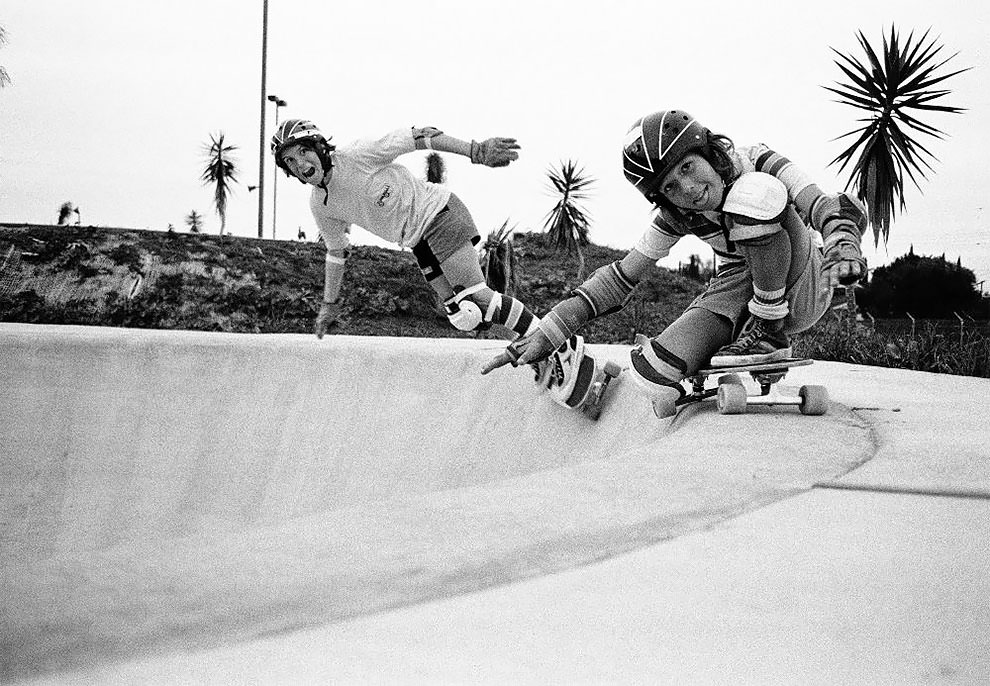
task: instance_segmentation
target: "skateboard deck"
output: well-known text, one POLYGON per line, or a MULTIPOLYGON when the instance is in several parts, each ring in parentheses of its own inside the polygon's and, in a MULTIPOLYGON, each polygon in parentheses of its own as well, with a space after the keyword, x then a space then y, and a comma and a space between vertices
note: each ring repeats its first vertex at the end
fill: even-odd
POLYGON ((800 386, 797 396, 781 394, 774 386, 783 379, 790 368, 812 364, 814 360, 799 358, 789 358, 768 363, 701 369, 688 377, 692 390, 672 403, 655 401, 652 408, 658 417, 669 417, 676 413, 678 407, 715 397, 720 414, 744 414, 749 406, 762 405, 796 405, 802 414, 813 415, 824 415, 828 408, 828 395, 825 386, 811 385, 800 386), (759 385, 761 391, 757 394, 750 394, 738 374, 748 372, 759 385), (712 388, 706 388, 707 378, 718 376, 718 385, 712 388))
POLYGON ((534 381, 541 387, 550 389, 555 402, 568 408, 582 412, 594 421, 598 419, 604 406, 605 395, 611 382, 620 375, 622 367, 611 361, 602 364, 591 355, 584 352, 579 360, 575 384, 565 397, 554 386, 553 378, 558 370, 551 368, 556 362, 552 361, 536 374, 534 381))

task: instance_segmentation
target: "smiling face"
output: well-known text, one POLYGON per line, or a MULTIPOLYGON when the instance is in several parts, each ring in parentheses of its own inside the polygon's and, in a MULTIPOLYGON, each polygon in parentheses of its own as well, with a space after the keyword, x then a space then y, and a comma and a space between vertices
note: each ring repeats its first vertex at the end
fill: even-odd
POLYGON ((314 148, 308 145, 296 144, 287 147, 281 154, 281 160, 292 174, 301 181, 318 187, 321 183, 328 182, 332 174, 332 167, 328 170, 324 170, 319 156, 314 148))
POLYGON ((659 188, 660 192, 672 203, 679 208, 696 212, 711 210, 716 210, 720 207, 725 187, 725 183, 709 162, 698 153, 687 153, 664 177, 659 188))

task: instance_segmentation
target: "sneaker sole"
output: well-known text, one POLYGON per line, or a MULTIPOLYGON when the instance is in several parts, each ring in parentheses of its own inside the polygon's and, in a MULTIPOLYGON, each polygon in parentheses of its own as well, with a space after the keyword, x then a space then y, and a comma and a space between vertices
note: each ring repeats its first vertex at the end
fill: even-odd
POLYGON ((765 364, 788 359, 792 357, 792 349, 790 347, 762 354, 747 355, 713 356, 710 362, 710 367, 728 367, 761 364, 765 364))

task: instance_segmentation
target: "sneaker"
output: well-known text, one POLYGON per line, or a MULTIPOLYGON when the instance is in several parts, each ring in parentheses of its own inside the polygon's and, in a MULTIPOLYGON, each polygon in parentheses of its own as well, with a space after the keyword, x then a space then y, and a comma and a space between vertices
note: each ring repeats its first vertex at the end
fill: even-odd
POLYGON ((753 316, 737 340, 722 348, 713 355, 710 363, 712 367, 726 367, 770 363, 792 357, 792 349, 788 338, 781 328, 780 323, 753 316))

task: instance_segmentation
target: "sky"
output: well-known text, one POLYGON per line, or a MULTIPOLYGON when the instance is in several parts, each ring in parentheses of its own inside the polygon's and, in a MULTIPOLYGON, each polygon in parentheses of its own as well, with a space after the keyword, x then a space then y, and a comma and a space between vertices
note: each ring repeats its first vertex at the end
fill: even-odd
MULTIPOLYGON (((966 108, 964 114, 929 117, 947 138, 923 140, 936 158, 928 179, 906 189, 906 212, 896 218, 888 243, 874 250, 872 234, 865 239, 871 267, 885 264, 908 251, 962 261, 990 293, 990 236, 985 205, 990 185, 990 90, 986 86, 990 10, 985 3, 906 0, 840 0, 816 4, 714 0, 694 5, 658 0, 353 1, 269 0, 266 93, 287 101, 277 116, 311 118, 338 144, 410 126, 434 126, 463 140, 512 135, 522 146, 520 161, 500 170, 474 166, 465 158, 446 154, 449 187, 465 201, 484 236, 507 221, 519 231, 540 231, 555 200, 547 188, 547 169, 572 159, 596 180, 585 206, 592 219, 593 242, 629 250, 649 224, 650 206, 621 174, 622 137, 638 116, 664 109, 683 109, 742 146, 763 142, 795 162, 828 191, 842 190, 848 176, 830 163, 845 146, 835 138, 857 126, 860 111, 840 104, 824 87, 842 79, 832 49, 861 56, 855 33, 861 30, 875 46, 893 21, 903 33, 930 31, 953 57, 943 71, 973 67, 948 81, 945 104, 966 108)), ((0 17, 7 36, 0 59, 12 82, 0 91, 0 222, 55 223, 62 202, 78 205, 83 225, 186 231, 185 217, 194 209, 204 217, 206 232, 220 232, 210 189, 200 181, 204 145, 220 131, 235 150, 240 174, 227 208, 227 231, 257 237, 259 165, 263 0, 171 0, 167 3, 126 0, 3 0, 0 17)), ((307 204, 309 189, 276 170, 266 147, 275 126, 276 106, 266 100, 264 237, 295 238, 301 228, 312 241, 317 235, 307 204)), ((683 240, 664 264, 673 266, 693 253, 710 254, 702 243, 683 240)), ((423 152, 398 158, 419 176, 425 176, 423 152)), ((362 230, 354 229, 353 242, 383 244, 362 230)))

